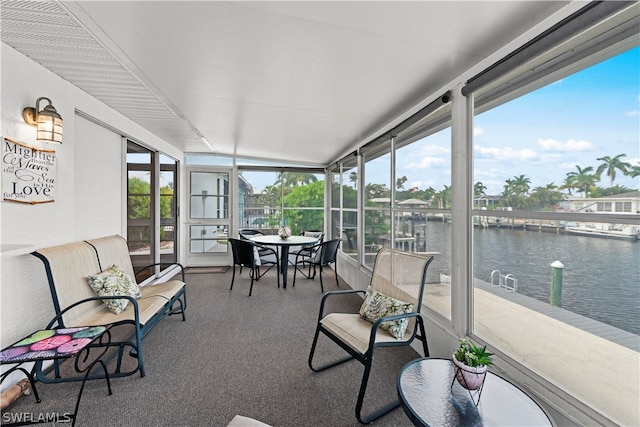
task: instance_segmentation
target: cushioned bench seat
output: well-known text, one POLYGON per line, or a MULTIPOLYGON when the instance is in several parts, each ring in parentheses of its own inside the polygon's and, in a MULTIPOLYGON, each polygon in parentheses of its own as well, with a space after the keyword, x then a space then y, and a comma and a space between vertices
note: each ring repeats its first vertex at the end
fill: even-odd
MULTIPOLYGON (((132 296, 98 296, 87 280, 114 266, 133 282, 135 277, 127 243, 119 234, 97 239, 70 243, 37 250, 32 254, 43 261, 49 284, 56 315, 48 327, 63 327, 131 324, 134 328, 133 334, 125 340, 110 343, 120 347, 116 372, 108 374, 114 377, 130 375, 138 370, 144 376, 144 367, 142 349, 142 340, 159 320, 168 315, 179 314, 185 321, 186 291, 184 269, 181 265, 176 263, 182 273, 182 280, 173 280, 139 287, 140 296, 136 298, 132 296), (121 362, 125 347, 129 347, 129 354, 137 358, 136 369, 120 372, 121 362), (122 301, 124 297, 128 302, 125 309, 117 314, 109 310, 103 301, 122 301)), ((53 382, 75 380, 80 378, 47 378, 44 372, 38 371, 38 379, 44 382, 53 382)), ((138 287, 133 283, 137 292, 138 287)))
MULTIPOLYGON (((167 303, 174 296, 183 288, 184 283, 176 280, 158 284, 144 286, 140 288, 142 295, 137 301, 140 325, 144 327, 156 314, 162 310, 167 303)), ((103 305, 97 312, 87 313, 87 318, 79 322, 86 326, 90 326, 110 324, 120 322, 127 320, 131 321, 135 321, 135 309, 133 304, 129 304, 123 313, 117 315, 111 312, 103 305)))

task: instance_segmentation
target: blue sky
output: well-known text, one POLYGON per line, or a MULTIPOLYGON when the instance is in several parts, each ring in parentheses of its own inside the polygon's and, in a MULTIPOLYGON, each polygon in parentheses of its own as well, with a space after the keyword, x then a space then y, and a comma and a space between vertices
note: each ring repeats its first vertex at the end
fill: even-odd
MULTIPOLYGON (((560 186, 568 172, 577 171, 576 165, 596 168, 601 162, 595 159, 605 156, 613 157, 624 152, 627 156, 623 160, 635 165, 640 165, 640 48, 636 48, 474 117, 474 182, 481 181, 488 189, 486 194, 498 194, 502 192, 505 180, 523 174, 531 180, 531 189, 553 182, 560 186)), ((445 130, 399 152, 397 160, 397 176, 407 176, 408 181, 405 187, 434 188, 438 190, 451 183, 450 154, 450 131, 445 130)), ((640 188, 640 178, 631 179, 618 173, 614 183, 636 189, 640 188)), ((609 179, 604 176, 599 185, 605 187, 609 186, 609 179)))

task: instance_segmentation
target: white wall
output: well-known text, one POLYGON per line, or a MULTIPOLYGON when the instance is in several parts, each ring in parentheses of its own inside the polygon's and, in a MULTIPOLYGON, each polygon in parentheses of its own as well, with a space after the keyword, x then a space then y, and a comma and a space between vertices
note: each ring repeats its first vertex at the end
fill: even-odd
POLYGON ((6 45, 1 43, 1 135, 38 148, 56 149, 57 172, 54 202, 34 205, 0 201, 0 213, 2 254, 0 261, 0 347, 7 346, 33 331, 46 325, 54 315, 49 289, 42 262, 29 254, 34 249, 112 234, 126 235, 126 226, 124 222, 123 161, 126 149, 119 134, 74 114, 77 109, 150 146, 178 159, 182 159, 182 152, 147 131, 102 103, 6 45), (23 107, 35 106, 35 100, 42 96, 49 97, 64 121, 63 145, 39 144, 35 139, 35 128, 28 125, 22 119, 23 107))

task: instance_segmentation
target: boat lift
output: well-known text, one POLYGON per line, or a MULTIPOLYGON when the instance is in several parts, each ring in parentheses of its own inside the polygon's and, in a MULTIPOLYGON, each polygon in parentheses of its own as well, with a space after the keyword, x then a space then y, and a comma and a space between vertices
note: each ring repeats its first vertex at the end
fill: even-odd
POLYGON ((491 273, 491 285, 494 287, 500 287, 512 292, 518 291, 517 290, 518 281, 513 274, 502 275, 499 270, 493 270, 491 273))

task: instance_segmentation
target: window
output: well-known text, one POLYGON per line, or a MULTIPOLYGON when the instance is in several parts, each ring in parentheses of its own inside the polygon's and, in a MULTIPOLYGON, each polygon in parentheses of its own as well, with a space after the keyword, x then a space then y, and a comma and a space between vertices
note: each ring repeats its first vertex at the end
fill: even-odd
POLYGON ((332 187, 332 225, 331 229, 335 238, 339 236, 342 238, 341 250, 357 261, 360 253, 359 249, 358 218, 358 198, 357 200, 359 181, 359 177, 357 160, 357 156, 351 156, 340 162, 340 171, 334 171, 334 179, 332 187))
POLYGON ((385 245, 399 250, 434 255, 435 259, 428 271, 426 280, 430 285, 425 292, 424 303, 447 320, 451 320, 451 277, 450 268, 451 226, 451 116, 450 93, 447 92, 387 133, 371 141, 360 149, 359 156, 348 156, 337 163, 336 169, 332 170, 332 227, 342 224, 343 245, 341 251, 359 261, 359 267, 372 268, 378 250, 385 245), (365 223, 358 226, 358 193, 363 207, 362 217, 365 223), (358 158, 361 158, 362 170, 358 170, 358 158))
MULTIPOLYGON (((359 148, 359 170, 353 172, 359 194, 362 261, 356 266, 342 264, 362 287, 372 248, 384 244, 409 250, 450 252, 437 267, 444 291, 447 275, 452 279, 448 291, 438 304, 433 295, 424 297, 427 307, 446 318, 428 315, 428 319, 451 336, 466 334, 497 352, 497 369, 518 380, 541 399, 578 424, 638 425, 638 383, 627 379, 638 377, 638 337, 640 289, 637 285, 640 274, 640 197, 637 192, 640 167, 638 129, 639 60, 637 4, 614 2, 587 2, 585 7, 482 72, 455 91, 452 106, 435 106, 421 118, 414 116, 359 148), (443 223, 429 221, 441 217, 443 223), (608 205, 606 213, 597 210, 608 205)), ((345 158, 332 170, 331 223, 346 224, 347 204, 333 193, 345 190, 350 177, 345 158)))
POLYGON ((363 148, 362 152, 364 164, 364 171, 363 175, 365 180, 363 199, 364 209, 364 264, 373 269, 376 253, 382 246, 392 246, 391 225, 391 206, 391 146, 388 142, 363 148))
POLYGON ((282 172, 280 176, 283 188, 283 208, 285 223, 291 227, 293 233, 299 234, 305 231, 324 231, 324 174, 316 174, 308 172, 298 171, 292 171, 290 172, 282 172))
MULTIPOLYGON (((403 250, 434 255, 434 261, 429 268, 427 279, 428 285, 425 289, 424 304, 449 320, 451 319, 451 272, 450 268, 451 230, 450 222, 451 212, 451 128, 447 127, 398 148, 395 155, 396 191, 395 216, 397 220, 395 224, 395 246, 403 250)), ((398 138, 398 146, 403 142, 401 134, 398 138)))
MULTIPOLYGON (((177 234, 177 161, 161 153, 155 152, 128 140, 127 150, 127 237, 133 265, 136 270, 157 262, 170 263, 177 262, 178 239, 177 234)), ((138 280, 143 280, 157 273, 154 269, 148 269, 139 273, 138 280)), ((158 272, 163 271, 167 266, 160 266, 158 272)))
POLYGON ((631 202, 596 200, 599 194, 614 200, 638 188, 638 180, 629 173, 640 165, 638 157, 638 109, 640 49, 635 47, 577 72, 569 73, 530 92, 483 112, 479 106, 474 121, 474 183, 483 190, 483 200, 495 200, 492 205, 477 206, 474 211, 473 258, 474 277, 473 334, 517 362, 599 412, 622 424, 633 424, 637 417, 637 402, 626 402, 622 396, 638 396, 637 383, 625 390, 628 375, 637 375, 640 287, 640 253, 637 249, 638 217, 622 216, 617 212, 631 212, 631 202), (631 370, 619 369, 614 365, 626 360, 635 367, 631 370), (540 355, 554 355, 554 364, 540 355))
POLYGON ((324 173, 318 173, 317 169, 304 170, 300 169, 287 169, 283 171, 270 171, 265 168, 256 171, 249 168, 242 168, 239 172, 239 182, 240 194, 239 198, 240 216, 239 222, 240 228, 248 228, 259 229, 268 234, 275 234, 281 224, 290 226, 293 234, 299 234, 305 231, 324 231, 324 173))
POLYGON ((273 234, 278 228, 282 221, 282 191, 279 176, 279 172, 271 171, 259 171, 241 170, 238 175, 239 181, 239 224, 240 228, 249 228, 261 230, 267 234, 273 234))
POLYGON ((632 212, 632 203, 630 202, 615 202, 615 212, 619 212, 628 213, 632 212))
POLYGON ((597 211, 600 212, 611 212, 612 208, 612 203, 610 202, 598 202, 597 205, 597 211))

